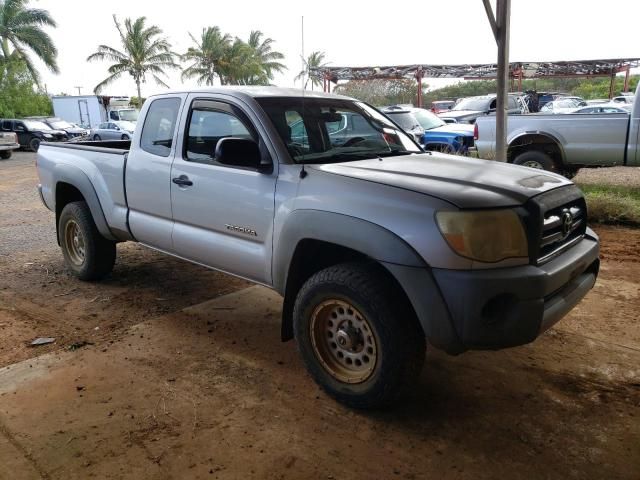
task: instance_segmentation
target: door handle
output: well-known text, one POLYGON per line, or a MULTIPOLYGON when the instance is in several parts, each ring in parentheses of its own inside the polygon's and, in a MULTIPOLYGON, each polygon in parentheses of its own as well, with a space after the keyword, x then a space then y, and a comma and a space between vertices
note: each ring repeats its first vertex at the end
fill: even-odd
POLYGON ((185 175, 179 175, 181 176, 172 179, 173 183, 174 183, 180 186, 184 187, 193 185, 193 182, 185 175))

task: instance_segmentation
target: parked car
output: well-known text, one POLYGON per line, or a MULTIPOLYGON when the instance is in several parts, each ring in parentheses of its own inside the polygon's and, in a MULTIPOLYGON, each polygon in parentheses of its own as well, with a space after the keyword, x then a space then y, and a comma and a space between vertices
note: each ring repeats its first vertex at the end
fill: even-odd
MULTIPOLYGON (((616 113, 579 115, 571 114, 514 116, 508 120, 507 143, 508 147, 507 158, 497 158, 498 161, 511 163, 573 175, 579 168, 607 166, 640 166, 640 104, 634 103, 632 113, 616 113)), ((490 118, 481 118, 476 124, 476 147, 481 158, 495 158, 495 120, 490 118)))
MULTIPOLYGON (((573 111, 572 113, 579 114, 608 113, 630 113, 630 109, 623 108, 627 104, 616 104, 606 103, 604 104, 589 105, 585 107, 581 107, 573 111)), ((629 103, 629 107, 631 106, 629 103)))
POLYGON ((417 139, 418 143, 426 150, 431 151, 439 151, 445 153, 451 153, 466 154, 473 145, 474 127, 470 124, 448 124, 434 114, 427 110, 419 108, 412 108, 410 109, 386 109, 382 111, 403 128, 407 125, 419 124, 423 131, 422 135, 417 139))
POLYGON ((608 99, 589 99, 591 100, 586 100, 587 105, 596 105, 608 103, 611 101, 608 99))
POLYGON ((599 237, 587 226, 585 198, 577 187, 559 175, 493 162, 421 151, 408 135, 377 110, 357 100, 334 95, 271 87, 217 88, 188 92, 184 89, 150 97, 145 103, 129 150, 118 148, 123 142, 81 142, 77 144, 43 144, 37 159, 40 197, 56 218, 57 236, 68 269, 81 280, 98 280, 112 272, 116 256, 116 242, 131 241, 268 286, 283 296, 281 339, 295 339, 309 374, 332 396, 350 406, 363 408, 385 406, 412 387, 424 363, 426 343, 455 355, 471 349, 499 349, 529 343, 568 313, 594 285, 598 272, 599 237), (328 141, 327 123, 336 123, 339 112, 350 112, 377 132, 377 136, 334 147, 328 141), (291 124, 302 119, 309 141, 301 146, 291 140, 291 124))
POLYGON ((133 136, 135 129, 135 124, 125 121, 113 121, 109 122, 100 123, 96 128, 91 129, 89 133, 89 138, 95 141, 104 140, 130 140, 133 136))
POLYGON ((634 103, 635 96, 633 95, 622 95, 620 96, 612 97, 611 102, 617 103, 630 104, 634 103))
POLYGON ((0 132, 0 159, 7 159, 11 158, 13 150, 20 148, 18 141, 17 135, 13 132, 0 132))
MULTIPOLYGON (((446 123, 468 123, 473 124, 478 117, 485 115, 495 114, 496 106, 496 95, 486 95, 482 96, 468 97, 461 100, 450 110, 439 115, 446 123)), ((524 106, 522 101, 518 95, 509 95, 508 100, 508 114, 521 114, 524 110, 524 106)))
POLYGON ((455 106, 455 100, 443 100, 439 101, 433 101, 431 104, 431 111, 436 114, 449 111, 455 106))
POLYGON ((416 114, 417 109, 410 107, 396 105, 396 106, 385 107, 381 110, 401 127, 407 134, 411 135, 416 142, 420 143, 425 131, 425 130, 416 114))
POLYGON ((547 103, 540 109, 540 113, 545 114, 571 113, 578 108, 583 106, 587 106, 586 102, 579 102, 578 100, 565 98, 559 98, 561 99, 554 100, 547 103))
POLYGON ((17 136, 18 142, 22 148, 27 148, 33 151, 37 151, 41 142, 48 142, 65 141, 69 138, 65 131, 51 129, 47 124, 39 120, 21 119, 1 119, 2 132, 14 132, 17 136))
POLYGON ((82 128, 78 126, 66 121, 56 117, 49 117, 42 120, 54 130, 61 130, 66 132, 69 138, 80 137, 84 136, 89 134, 89 129, 82 128))

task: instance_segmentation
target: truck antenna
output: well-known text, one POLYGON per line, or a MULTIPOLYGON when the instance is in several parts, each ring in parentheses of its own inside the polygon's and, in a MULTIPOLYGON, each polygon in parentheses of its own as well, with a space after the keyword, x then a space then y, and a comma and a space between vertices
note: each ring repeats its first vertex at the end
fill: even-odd
MULTIPOLYGON (((305 72, 307 66, 305 61, 304 52, 304 16, 301 16, 301 51, 302 67, 302 71, 305 72)), ((304 72, 301 79, 302 87, 302 116, 303 128, 304 126, 304 111, 305 89, 305 77, 304 72)), ((303 179, 308 175, 305 169, 304 156, 304 151, 303 149, 302 158, 302 164, 300 174, 300 178, 303 179)), ((304 141, 304 134, 303 136, 303 143, 304 141)))

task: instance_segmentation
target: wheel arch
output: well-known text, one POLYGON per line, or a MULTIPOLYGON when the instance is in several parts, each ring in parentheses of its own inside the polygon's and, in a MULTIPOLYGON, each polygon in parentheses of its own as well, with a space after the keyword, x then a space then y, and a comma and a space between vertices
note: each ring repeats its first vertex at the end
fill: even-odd
POLYGON ((292 319, 293 315, 293 307, 297 293, 306 280, 315 273, 327 267, 348 261, 359 261, 377 264, 413 306, 401 283, 385 264, 395 264, 427 268, 426 263, 405 241, 385 228, 362 219, 341 214, 311 210, 299 210, 293 212, 280 233, 274 255, 272 272, 274 288, 284 296, 282 315, 281 335, 283 341, 293 339, 292 319))
POLYGON ((54 196, 55 202, 56 226, 56 235, 58 239, 58 226, 60 215, 63 209, 68 203, 76 201, 85 201, 89 208, 95 224, 98 230, 103 237, 113 241, 118 241, 109 228, 101 205, 96 192, 90 180, 84 172, 72 166, 59 164, 55 169, 53 181, 55 188, 54 196))
POLYGON ((517 155, 532 150, 537 150, 547 154, 556 164, 560 169, 566 165, 566 155, 561 141, 555 136, 547 132, 532 131, 530 132, 522 132, 510 140, 507 151, 507 162, 512 164, 517 155))

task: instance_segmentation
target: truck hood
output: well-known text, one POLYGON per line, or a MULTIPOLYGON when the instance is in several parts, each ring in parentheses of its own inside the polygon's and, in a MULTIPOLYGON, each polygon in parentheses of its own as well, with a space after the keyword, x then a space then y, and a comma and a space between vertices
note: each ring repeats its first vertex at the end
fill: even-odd
POLYGON ((439 133, 453 133, 462 135, 467 136, 473 136, 474 132, 474 125, 468 124, 454 123, 447 124, 431 129, 427 130, 426 133, 432 133, 430 132, 439 133))
POLYGON ((483 114, 484 113, 480 111, 466 110, 451 110, 447 112, 440 115, 441 117, 452 118, 457 118, 471 116, 478 116, 483 114))
POLYGON ((543 192, 573 183, 564 177, 544 171, 492 161, 475 159, 464 157, 433 153, 375 159, 332 164, 312 165, 308 167, 329 173, 392 186, 436 197, 449 202, 460 208, 492 208, 522 205, 526 200, 543 192))

